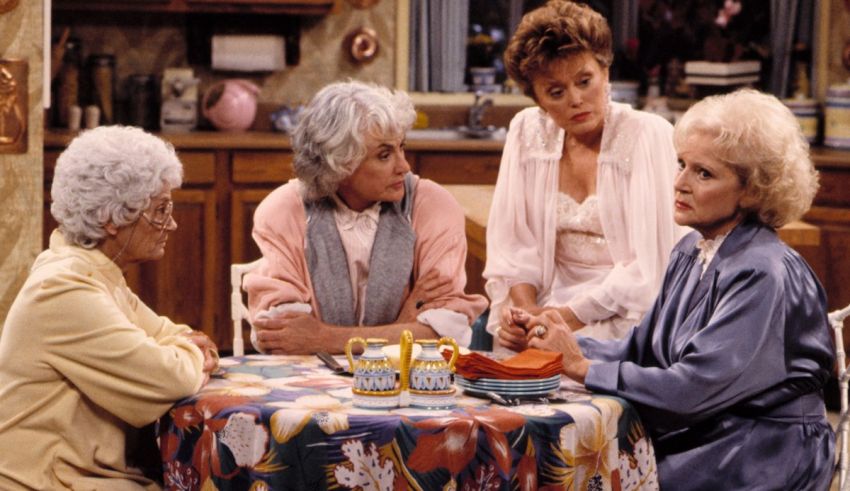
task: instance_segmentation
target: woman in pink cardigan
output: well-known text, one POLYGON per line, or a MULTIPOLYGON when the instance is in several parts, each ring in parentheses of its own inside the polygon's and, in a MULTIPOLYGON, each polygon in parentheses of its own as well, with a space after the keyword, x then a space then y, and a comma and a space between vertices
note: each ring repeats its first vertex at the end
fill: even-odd
POLYGON ((404 156, 404 138, 416 115, 409 95, 362 82, 333 83, 320 91, 302 113, 292 138, 296 178, 280 187, 263 200, 255 213, 253 235, 265 259, 261 268, 245 277, 244 286, 249 296, 253 346, 262 353, 308 354, 319 351, 342 352, 346 341, 353 336, 386 338, 395 342, 403 329, 410 329, 416 338, 452 336, 462 345, 469 345, 472 323, 487 306, 483 296, 464 294, 466 245, 463 211, 450 194, 436 183, 413 175, 404 156))

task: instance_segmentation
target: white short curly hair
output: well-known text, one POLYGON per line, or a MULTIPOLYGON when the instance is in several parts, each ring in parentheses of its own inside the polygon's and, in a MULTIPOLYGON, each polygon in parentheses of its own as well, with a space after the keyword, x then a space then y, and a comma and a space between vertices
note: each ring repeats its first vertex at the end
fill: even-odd
POLYGON ((411 127, 416 117, 412 102, 408 94, 402 91, 396 91, 374 84, 354 81, 332 83, 320 90, 300 114, 298 124, 292 135, 295 174, 303 182, 307 199, 317 199, 334 194, 340 182, 353 173, 366 156, 366 137, 402 137, 411 127))
POLYGON ((138 128, 125 126, 102 126, 84 132, 77 136, 58 157, 51 190, 52 200, 51 213, 59 224, 59 229, 68 242, 89 249, 97 246, 106 235, 104 227, 109 221, 119 227, 134 223, 149 206, 151 200, 165 185, 171 189, 179 187, 182 181, 183 167, 171 144, 138 128))
POLYGON ((693 135, 708 135, 712 140, 713 155, 736 170, 753 204, 748 211, 765 224, 777 228, 801 217, 810 207, 818 189, 818 176, 809 154, 809 145, 798 122, 790 110, 776 97, 750 89, 741 89, 728 94, 707 97, 693 105, 676 124, 674 132, 674 144, 678 151, 693 135))

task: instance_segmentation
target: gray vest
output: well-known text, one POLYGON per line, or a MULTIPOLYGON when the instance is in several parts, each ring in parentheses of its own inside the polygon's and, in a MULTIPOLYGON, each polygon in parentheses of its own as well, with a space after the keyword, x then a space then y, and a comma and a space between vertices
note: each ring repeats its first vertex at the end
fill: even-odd
MULTIPOLYGON (((410 172, 404 177, 405 194, 400 202, 382 202, 377 229, 370 257, 363 325, 381 325, 395 322, 404 300, 404 290, 411 278, 414 248, 416 237, 411 225, 411 218, 414 195, 414 176, 410 172)), ((321 320, 328 324, 352 326, 359 324, 356 315, 346 254, 334 218, 335 203, 330 197, 304 203, 307 219, 305 255, 321 320)))

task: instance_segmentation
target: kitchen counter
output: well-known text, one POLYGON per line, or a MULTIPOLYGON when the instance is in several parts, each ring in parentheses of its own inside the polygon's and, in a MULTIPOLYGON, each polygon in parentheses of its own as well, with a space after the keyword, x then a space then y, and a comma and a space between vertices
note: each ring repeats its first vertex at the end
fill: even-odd
MULTIPOLYGON (((291 150, 291 143, 288 135, 279 132, 261 131, 237 132, 203 131, 194 131, 183 133, 154 133, 170 142, 178 149, 281 150, 291 150)), ((415 151, 501 152, 504 142, 499 140, 479 139, 444 140, 408 139, 405 148, 415 151)), ((850 169, 850 151, 823 147, 812 147, 812 156, 818 168, 841 168, 850 169)), ((78 132, 56 129, 47 129, 44 134, 44 146, 49 147, 65 147, 78 132)))
MULTIPOLYGON (((278 132, 251 131, 247 132, 194 131, 183 133, 154 133, 173 144, 176 148, 180 149, 277 150, 291 150, 291 143, 288 135, 278 132)), ((495 140, 477 139, 447 140, 423 140, 407 139, 406 148, 410 150, 474 152, 489 151, 501 152, 504 141, 495 140)), ((65 147, 79 132, 65 130, 49 129, 44 132, 44 146, 49 147, 65 147)))

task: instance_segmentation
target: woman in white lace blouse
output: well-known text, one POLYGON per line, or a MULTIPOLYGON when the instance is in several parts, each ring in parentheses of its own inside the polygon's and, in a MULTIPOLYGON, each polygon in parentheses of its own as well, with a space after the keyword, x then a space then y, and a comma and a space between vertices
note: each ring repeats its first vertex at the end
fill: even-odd
POLYGON ((610 101, 608 71, 613 57, 611 32, 603 16, 584 5, 562 0, 554 0, 524 16, 504 55, 508 73, 539 106, 523 110, 513 118, 506 141, 487 230, 486 289, 492 304, 487 330, 495 335, 497 345, 519 351, 526 346, 525 331, 510 307, 520 307, 534 314, 549 308, 557 309, 570 327, 581 334, 601 338, 620 338, 643 317, 657 293, 671 248, 682 233, 673 220, 672 184, 677 164, 670 123, 658 116, 634 110, 630 106, 610 101))

